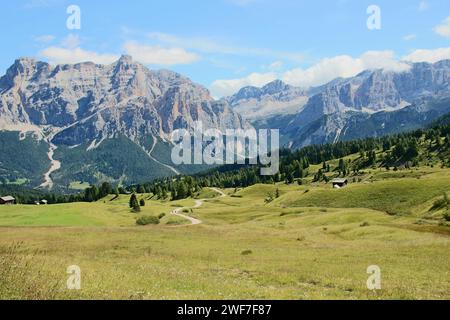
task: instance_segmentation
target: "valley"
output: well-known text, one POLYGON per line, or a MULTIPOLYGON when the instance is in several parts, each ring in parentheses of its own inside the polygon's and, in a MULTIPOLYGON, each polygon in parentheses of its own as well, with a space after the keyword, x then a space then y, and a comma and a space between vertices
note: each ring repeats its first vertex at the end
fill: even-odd
POLYGON ((117 199, 112 195, 93 203, 78 203, 47 206, 24 206, 0 207, 0 263, 6 264, 10 258, 33 267, 27 271, 18 262, 16 272, 24 275, 21 280, 2 270, 0 297, 83 299, 449 299, 449 226, 442 217, 442 209, 433 209, 433 203, 442 198, 442 193, 450 190, 450 169, 420 167, 401 171, 370 170, 358 181, 341 190, 332 189, 330 184, 306 185, 256 185, 246 188, 205 190, 197 196, 208 200, 192 198, 178 201, 152 200, 152 194, 138 194, 138 198, 147 199, 139 214, 130 212, 128 205, 129 196, 121 195, 117 199), (82 291, 66 291, 65 286, 67 265, 79 265, 82 272, 82 291), (368 265, 379 265, 382 271, 382 290, 370 291, 366 287, 368 265), (156 216, 166 213, 158 225, 142 227, 136 225, 136 219, 144 214, 156 216), (267 204, 266 197, 278 190, 280 197, 267 204), (4 279, 16 279, 13 288, 8 287, 4 279), (39 291, 28 292, 25 286, 39 286, 39 291), (170 215, 179 211, 180 216, 170 215))

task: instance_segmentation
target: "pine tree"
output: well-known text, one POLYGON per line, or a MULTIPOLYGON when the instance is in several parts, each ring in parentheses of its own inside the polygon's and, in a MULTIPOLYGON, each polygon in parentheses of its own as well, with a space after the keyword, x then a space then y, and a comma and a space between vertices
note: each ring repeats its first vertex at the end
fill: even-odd
POLYGON ((292 184, 294 182, 294 178, 292 172, 289 171, 286 176, 286 183, 288 184, 292 184))
POLYGON ((130 208, 134 208, 133 209, 138 206, 139 206, 139 205, 136 194, 134 193, 133 193, 130 198, 129 203, 130 208))

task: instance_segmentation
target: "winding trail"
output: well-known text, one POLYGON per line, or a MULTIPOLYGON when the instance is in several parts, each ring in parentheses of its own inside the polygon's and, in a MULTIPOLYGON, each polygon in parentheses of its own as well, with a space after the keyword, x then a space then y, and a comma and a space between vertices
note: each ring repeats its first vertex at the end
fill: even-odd
MULTIPOLYGON (((188 226, 200 225, 204 222, 200 220, 183 214, 182 215, 181 211, 187 208, 178 208, 174 210, 169 214, 183 218, 191 222, 192 223, 188 226)), ((201 199, 199 200, 195 200, 195 206, 191 209, 196 209, 202 207, 205 201, 211 200, 213 199, 201 199)), ((223 198, 227 195, 222 191, 216 188, 208 188, 218 193, 220 195, 219 198, 223 198)))

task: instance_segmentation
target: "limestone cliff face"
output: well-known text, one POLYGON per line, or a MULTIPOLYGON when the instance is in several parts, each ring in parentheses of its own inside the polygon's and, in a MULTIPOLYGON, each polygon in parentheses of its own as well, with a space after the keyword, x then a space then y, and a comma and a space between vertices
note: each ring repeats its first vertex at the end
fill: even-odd
POLYGON ((26 58, 17 60, 0 80, 0 128, 10 128, 15 126, 34 126, 55 132, 54 142, 58 144, 75 145, 89 141, 106 139, 120 133, 135 141, 150 134, 164 139, 174 130, 180 128, 192 128, 194 121, 202 121, 205 127, 218 128, 224 130, 228 128, 242 128, 246 126, 244 120, 223 101, 219 102, 213 99, 205 88, 176 73, 169 71, 151 71, 141 64, 134 61, 128 56, 123 56, 117 62, 107 66, 88 63, 52 66, 46 63, 26 58))

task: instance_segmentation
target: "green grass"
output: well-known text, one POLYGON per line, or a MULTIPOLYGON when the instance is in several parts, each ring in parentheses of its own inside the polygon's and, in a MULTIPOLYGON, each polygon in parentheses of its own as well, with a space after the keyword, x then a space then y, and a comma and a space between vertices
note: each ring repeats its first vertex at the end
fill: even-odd
MULTIPOLYGON (((189 214, 203 221, 202 225, 188 226, 184 219, 166 215, 159 225, 140 227, 135 225, 136 215, 131 213, 128 207, 128 195, 111 202, 113 195, 93 204, 75 204, 56 206, 28 206, 0 207, 0 258, 12 243, 23 243, 17 254, 27 256, 34 252, 32 268, 39 270, 44 278, 50 275, 62 284, 56 296, 51 295, 47 298, 124 299, 450 299, 449 253, 450 237, 449 227, 424 218, 424 224, 416 224, 418 216, 424 216, 444 189, 449 187, 449 170, 433 169, 416 178, 391 178, 369 184, 355 184, 346 189, 333 190, 327 185, 311 186, 283 185, 255 186, 238 191, 239 197, 212 198, 189 214), (64 289, 67 265, 80 265, 82 272, 82 291, 74 293, 64 289), (370 264, 380 266, 382 274, 382 290, 373 293, 366 288, 367 268, 370 264), (281 197, 270 204, 263 202, 267 194, 279 188, 281 197), (385 213, 390 207, 402 214, 393 216, 385 213)), ((146 198, 147 205, 142 209, 141 215, 156 215, 168 213, 178 207, 190 208, 195 204, 191 199, 176 202, 152 200, 148 194, 137 196, 146 198)), ((0 297, 5 296, 0 286, 0 297)))
MULTIPOLYGON (((115 201, 109 201, 115 197, 112 195, 94 203, 75 203, 44 206, 19 205, 15 206, 0 206, 0 226, 33 227, 121 227, 134 226, 137 218, 147 215, 152 216, 158 216, 162 213, 168 214, 177 207, 193 206, 194 200, 184 200, 171 203, 167 202, 146 200, 146 206, 141 208, 140 214, 132 213, 128 205, 129 196, 121 195, 115 201)), ((138 195, 138 199, 148 199, 151 195, 145 195, 138 195)))
POLYGON ((76 182, 71 182, 69 186, 69 189, 74 190, 84 190, 90 187, 90 184, 86 182, 74 181, 76 182))
POLYGON ((339 208, 368 208, 382 211, 395 215, 406 215, 415 213, 413 208, 440 195, 445 191, 450 190, 450 174, 446 171, 439 174, 430 174, 419 178, 389 179, 381 181, 374 181, 373 183, 351 184, 346 188, 338 190, 333 190, 331 186, 325 187, 313 188, 307 193, 289 193, 276 200, 274 204, 300 207, 317 206, 339 208))

